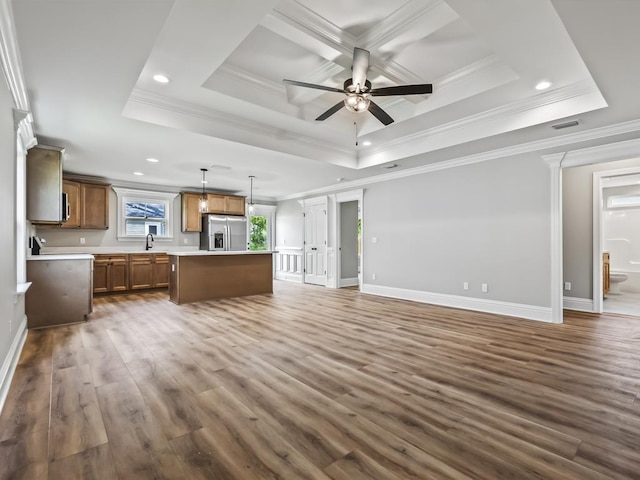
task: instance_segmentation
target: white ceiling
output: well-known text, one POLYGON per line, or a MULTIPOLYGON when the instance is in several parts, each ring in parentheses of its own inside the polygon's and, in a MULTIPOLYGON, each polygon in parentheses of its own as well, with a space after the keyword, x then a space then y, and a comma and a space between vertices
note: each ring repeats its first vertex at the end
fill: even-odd
POLYGON ((571 133, 638 118, 640 101, 637 90, 640 67, 635 50, 640 43, 640 2, 625 0, 285 0, 128 0, 13 0, 13 10, 25 77, 40 143, 66 147, 65 171, 121 181, 200 189, 201 168, 211 168, 208 176, 210 188, 247 194, 250 175, 255 175, 254 197, 275 199, 336 184, 336 179, 355 180, 385 173, 379 166, 393 162, 406 169, 448 159, 471 152, 566 134, 549 128, 563 118, 581 120, 571 133), (322 123, 313 119, 341 100, 342 94, 283 85, 284 78, 340 88, 349 76, 354 46, 372 52, 368 78, 375 87, 432 82, 435 92, 429 96, 377 97, 376 102, 396 120, 386 128, 369 113, 353 114, 343 109, 322 123), (162 86, 151 79, 156 72, 169 76, 172 82, 162 86), (542 93, 533 87, 543 79, 554 83, 542 93), (145 162, 147 156, 161 160, 156 165, 145 162))

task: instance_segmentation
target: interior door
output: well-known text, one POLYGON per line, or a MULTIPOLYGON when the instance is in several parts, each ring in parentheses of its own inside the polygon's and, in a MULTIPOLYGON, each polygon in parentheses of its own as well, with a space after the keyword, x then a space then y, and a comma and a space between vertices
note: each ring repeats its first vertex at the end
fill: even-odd
POLYGON ((305 229, 304 248, 305 259, 304 268, 305 270, 304 275, 305 283, 326 286, 327 278, 327 204, 326 203, 305 206, 304 211, 304 225, 305 229))

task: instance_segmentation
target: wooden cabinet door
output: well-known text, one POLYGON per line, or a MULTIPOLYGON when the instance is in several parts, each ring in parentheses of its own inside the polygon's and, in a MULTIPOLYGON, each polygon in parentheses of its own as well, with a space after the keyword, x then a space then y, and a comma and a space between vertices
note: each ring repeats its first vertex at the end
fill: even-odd
POLYGON ((94 255, 93 288, 93 293, 104 293, 109 291, 109 255, 94 255))
POLYGON ((245 205, 246 201, 245 197, 237 196, 225 196, 225 206, 226 212, 224 213, 235 215, 245 215, 245 205))
POLYGON ((110 258, 109 281, 110 279, 110 291, 125 291, 129 289, 128 278, 128 272, 129 268, 128 255, 112 255, 110 258))
POLYGON ((69 207, 69 217, 66 222, 61 223, 62 228, 80 228, 80 204, 81 192, 80 183, 65 179, 63 182, 63 192, 67 194, 67 199, 69 207))
POLYGON ((202 227, 201 222, 201 214, 199 210, 201 195, 192 193, 182 193, 182 232, 200 232, 202 227))
POLYGON ((224 195, 216 194, 207 194, 208 204, 208 213, 221 214, 226 213, 226 201, 224 195))
POLYGON ((131 290, 153 288, 153 258, 152 254, 130 254, 129 268, 130 288, 131 290))
POLYGON ((88 184, 82 183, 80 191, 81 195, 81 220, 80 222, 81 228, 108 229, 109 223, 109 185, 88 184))
POLYGON ((154 282, 153 286, 159 288, 164 287, 168 287, 169 283, 169 256, 166 254, 154 254, 154 282))

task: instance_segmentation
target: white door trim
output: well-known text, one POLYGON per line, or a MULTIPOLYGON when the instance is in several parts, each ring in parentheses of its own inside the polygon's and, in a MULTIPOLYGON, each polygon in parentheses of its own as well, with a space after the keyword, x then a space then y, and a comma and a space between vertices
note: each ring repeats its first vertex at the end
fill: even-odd
MULTIPOLYGON (((544 160, 548 162, 552 169, 551 190, 551 216, 550 220, 552 237, 551 252, 551 297, 552 321, 556 323, 562 323, 562 302, 556 299, 562 299, 563 286, 562 267, 563 262, 562 223, 562 177, 561 172, 562 168, 581 166, 630 159, 636 157, 640 158, 640 138, 619 142, 542 156, 544 160)), ((595 285, 599 280, 601 288, 601 278, 595 278, 593 282, 595 292, 595 285)), ((596 270, 594 266, 594 276, 598 277, 596 270)), ((601 277, 602 273, 600 265, 599 276, 601 277)), ((594 305, 597 296, 594 294, 594 305)), ((595 304, 593 311, 597 313, 595 304)), ((594 265, 601 262, 594 261, 594 265)))
MULTIPOLYGON (((339 193, 333 195, 336 205, 335 209, 336 211, 332 223, 334 226, 335 237, 338 244, 341 237, 340 223, 340 204, 345 202, 358 201, 358 218, 361 222, 362 230, 361 234, 364 239, 364 230, 365 226, 363 221, 364 205, 364 189, 358 189, 339 193)), ((358 287, 362 291, 363 274, 364 268, 364 242, 361 242, 360 249, 360 272, 358 276, 358 287)), ((334 257, 334 271, 336 272, 337 288, 341 288, 340 251, 338 249, 338 254, 334 257)))

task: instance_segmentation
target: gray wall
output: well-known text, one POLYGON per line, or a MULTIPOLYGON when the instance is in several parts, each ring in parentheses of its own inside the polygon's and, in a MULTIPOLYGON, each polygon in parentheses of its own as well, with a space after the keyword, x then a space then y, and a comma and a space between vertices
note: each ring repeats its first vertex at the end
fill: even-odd
POLYGON ((457 295, 537 306, 550 306, 550 169, 538 155, 530 154, 449 169, 372 185, 365 190, 363 230, 364 260, 364 283, 368 283, 420 291, 457 295), (488 283, 488 293, 481 293, 481 283, 488 283), (463 290, 463 282, 469 282, 470 290, 463 290))
POLYGON ((339 204, 340 208, 340 233, 341 263, 340 267, 342 279, 351 279, 358 277, 357 239, 358 201, 344 202, 339 204))
MULTIPOLYGON (((14 131, 13 108, 13 101, 3 74, 0 78, 0 168, 2 172, 0 176, 0 224, 2 228, 0 235, 0 372, 10 359, 8 357, 10 347, 18 334, 17 328, 24 317, 24 301, 22 296, 15 305, 13 300, 17 282, 17 274, 16 259, 17 253, 16 230, 16 136, 14 131)), ((0 385, 5 379, 0 377, 0 385)))
POLYGON ((302 218, 303 209, 297 200, 288 200, 278 203, 276 213, 276 221, 275 234, 276 240, 275 245, 279 247, 298 248, 303 248, 303 216, 302 218))
POLYGON ((564 281, 572 283, 572 290, 564 292, 564 296, 585 299, 593 299, 593 204, 593 173, 640 166, 640 160, 626 160, 595 165, 569 168, 563 170, 563 273, 564 281))
MULTIPOLYGON (((117 238, 117 197, 114 191, 110 189, 109 200, 109 230, 101 230, 79 229, 74 230, 51 227, 36 227, 37 235, 46 240, 46 247, 73 247, 79 250, 89 250, 93 247, 113 247, 119 249, 144 250, 145 239, 120 241, 117 238), (84 245, 79 242, 81 237, 86 239, 84 245)), ((181 233, 181 198, 179 194, 174 201, 173 208, 174 215, 173 234, 174 238, 171 240, 155 239, 154 250, 165 250, 170 247, 199 247, 199 233, 181 233)), ((159 187, 156 191, 162 191, 159 187)))

